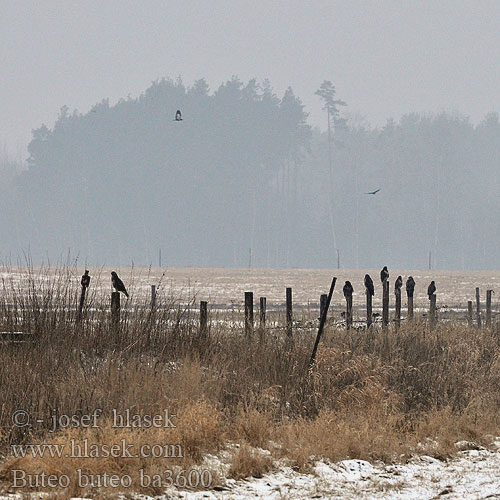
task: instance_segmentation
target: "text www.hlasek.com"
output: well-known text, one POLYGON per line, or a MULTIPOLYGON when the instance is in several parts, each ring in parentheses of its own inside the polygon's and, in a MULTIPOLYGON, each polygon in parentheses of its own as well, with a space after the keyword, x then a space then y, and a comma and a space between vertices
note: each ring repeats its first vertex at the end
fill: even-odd
POLYGON ((77 442, 73 439, 70 439, 69 446, 65 444, 37 444, 11 445, 11 453, 13 457, 20 458, 30 456, 44 458, 119 458, 184 458, 182 446, 178 444, 143 444, 137 447, 123 439, 119 443, 111 444, 100 444, 92 443, 85 439, 77 442))

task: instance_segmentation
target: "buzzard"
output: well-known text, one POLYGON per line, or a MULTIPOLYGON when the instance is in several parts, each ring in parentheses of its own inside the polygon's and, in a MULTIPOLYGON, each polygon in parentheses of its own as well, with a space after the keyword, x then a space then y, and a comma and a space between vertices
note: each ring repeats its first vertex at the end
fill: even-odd
POLYGON ((114 272, 111 272, 111 276, 112 284, 116 291, 124 293, 128 299, 129 295, 122 281, 118 276, 116 272, 112 271, 114 272))

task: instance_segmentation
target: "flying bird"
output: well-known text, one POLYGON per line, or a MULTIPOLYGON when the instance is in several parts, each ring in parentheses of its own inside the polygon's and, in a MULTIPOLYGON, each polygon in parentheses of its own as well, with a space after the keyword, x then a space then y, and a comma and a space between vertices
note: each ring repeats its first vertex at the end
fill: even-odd
POLYGON ((402 281, 402 276, 398 276, 398 277, 395 282, 395 290, 400 290, 402 287, 403 282, 402 281))
POLYGON ((409 276, 406 282, 406 286, 407 296, 409 297, 413 297, 415 285, 415 282, 412 276, 409 276))
POLYGON ((129 295, 122 281, 118 276, 116 272, 112 271, 114 272, 111 272, 111 276, 112 284, 116 291, 124 293, 128 299, 129 295))
POLYGON ((374 296, 374 284, 372 279, 369 274, 365 274, 364 282, 367 292, 372 296, 374 296))
POLYGON ((85 270, 85 272, 81 279, 81 286, 86 289, 89 287, 91 278, 89 275, 89 271, 87 270, 85 270))
POLYGON ((382 189, 380 188, 378 189, 377 189, 374 191, 365 193, 363 194, 371 195, 375 195, 382 189))
POLYGON ((175 116, 175 120, 173 121, 182 121, 183 119, 182 120, 182 115, 180 110, 177 110, 175 116))
POLYGON ((389 275, 389 273, 387 267, 388 266, 384 266, 380 273, 381 282, 384 283, 387 279, 388 281, 389 275))
POLYGON ((430 284, 427 291, 430 300, 432 294, 433 296, 436 291, 436 287, 434 279, 430 284))
POLYGON ((343 286, 343 291, 344 297, 352 297, 353 289, 353 287, 350 281, 346 281, 344 287, 343 286))

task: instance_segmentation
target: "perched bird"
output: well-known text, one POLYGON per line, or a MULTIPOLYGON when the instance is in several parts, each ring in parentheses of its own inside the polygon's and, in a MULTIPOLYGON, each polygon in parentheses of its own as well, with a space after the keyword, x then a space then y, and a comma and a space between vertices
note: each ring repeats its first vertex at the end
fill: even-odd
POLYGON ((409 297, 413 297, 415 285, 415 282, 412 276, 409 276, 406 282, 406 286, 407 296, 409 297))
POLYGON ((398 276, 398 277, 395 282, 395 290, 400 290, 402 287, 403 282, 402 281, 402 276, 398 276))
POLYGON ((427 291, 429 298, 430 299, 432 295, 436 292, 436 287, 434 279, 430 284, 427 291))
POLYGON ((89 287, 91 278, 90 278, 88 269, 87 271, 86 269, 85 272, 81 279, 81 285, 83 288, 87 288, 89 287))
POLYGON ((388 281, 389 276, 389 272, 388 271, 387 266, 384 266, 380 273, 381 281, 383 284, 387 279, 388 281))
POLYGON ((112 284, 116 291, 124 293, 128 299, 129 295, 122 281, 118 276, 116 272, 112 271, 114 272, 111 272, 111 276, 112 284))
POLYGON ((343 291, 344 297, 352 297, 353 289, 353 287, 350 281, 346 281, 344 287, 343 286, 343 291))
POLYGON ((364 282, 366 289, 372 297, 373 295, 374 297, 374 286, 373 281, 369 274, 365 274, 364 282))
POLYGON ((365 193, 363 194, 371 195, 375 195, 382 189, 380 188, 378 189, 377 189, 374 191, 365 193))
POLYGON ((177 110, 175 116, 175 121, 182 121, 182 115, 180 110, 177 110))

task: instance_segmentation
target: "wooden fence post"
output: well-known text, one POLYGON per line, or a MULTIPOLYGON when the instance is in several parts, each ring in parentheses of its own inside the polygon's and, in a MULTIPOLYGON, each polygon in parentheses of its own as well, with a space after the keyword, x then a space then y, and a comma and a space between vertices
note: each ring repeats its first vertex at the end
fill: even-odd
POLYGON ((491 308, 492 294, 492 290, 487 290, 486 293, 486 327, 489 328, 491 327, 491 323, 492 313, 491 308))
POLYGON ((413 295, 407 297, 408 303, 408 320, 412 321, 414 314, 413 295))
POLYGON ((389 283, 386 279, 383 283, 383 311, 382 316, 383 326, 385 327, 388 325, 389 321, 389 283))
POLYGON ((401 322, 401 288, 395 288, 395 326, 397 330, 400 326, 401 322))
POLYGON ((80 298, 78 311, 77 316, 77 322, 80 322, 82 318, 84 302, 85 302, 86 291, 86 287, 82 285, 81 289, 81 293, 80 298))
POLYGON ((112 292, 111 299, 111 317, 113 326, 117 329, 118 329, 120 321, 120 293, 118 292, 112 292))
POLYGON ((200 336, 206 336, 208 332, 208 316, 207 301, 200 301, 200 336))
POLYGON ((477 324, 478 328, 481 328, 482 324, 481 320, 480 301, 480 291, 479 287, 476 287, 476 314, 477 324))
POLYGON ((326 303, 325 308, 321 317, 317 335, 309 364, 309 369, 311 369, 314 363, 317 351, 326 320, 327 315, 331 300, 334 290, 336 282, 337 277, 333 277, 326 303))
POLYGON ((250 337, 253 333, 254 324, 253 315, 253 292, 245 292, 245 334, 250 337))
POLYGON ((353 320, 352 309, 352 295, 350 295, 345 297, 346 299, 346 325, 347 329, 351 329, 353 320))
POLYGON ((467 318, 468 326, 471 327, 472 327, 473 321, 473 303, 470 299, 468 302, 468 309, 467 318))
POLYGON ((151 285, 151 309, 154 310, 156 306, 156 285, 151 285))
POLYGON ((292 311, 292 288, 288 287, 286 289, 286 328, 287 336, 291 337, 292 335, 293 314, 292 311))
POLYGON ((373 317, 372 310, 372 297, 371 293, 367 288, 366 291, 366 317, 367 327, 371 326, 373 321, 372 318, 373 317))
POLYGON ((321 294, 320 299, 320 320, 323 315, 324 309, 325 309, 328 297, 328 294, 321 294))
POLYGON ((260 303, 260 322, 259 326, 260 334, 260 338, 262 341, 266 325, 266 297, 260 297, 259 301, 260 303))
POLYGON ((430 319, 430 324, 431 328, 434 328, 436 324, 436 294, 432 294, 429 298, 430 302, 430 309, 429 313, 430 319))

